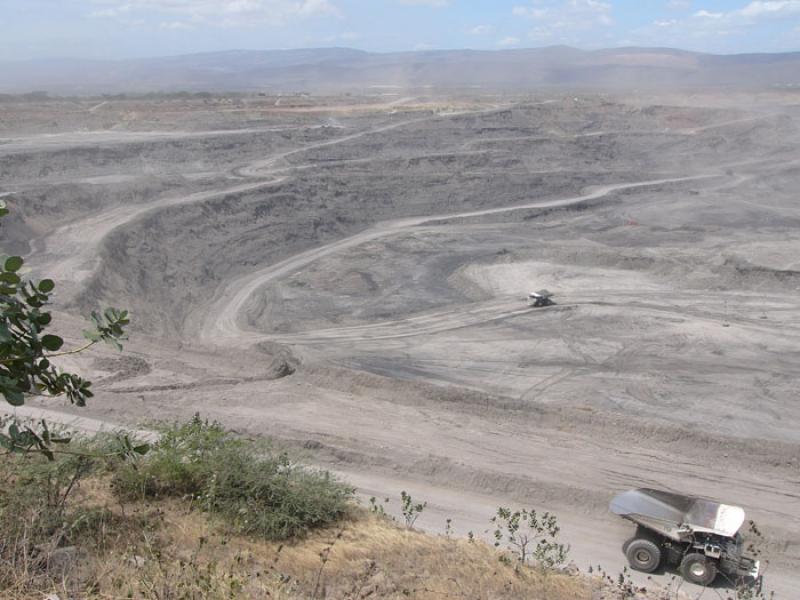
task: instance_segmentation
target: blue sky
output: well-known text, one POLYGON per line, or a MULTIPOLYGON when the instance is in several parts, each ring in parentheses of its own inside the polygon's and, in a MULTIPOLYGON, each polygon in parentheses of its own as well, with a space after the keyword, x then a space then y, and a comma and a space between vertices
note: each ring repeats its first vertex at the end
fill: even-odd
POLYGON ((497 49, 566 44, 582 48, 628 46, 664 46, 723 53, 800 50, 800 0, 315 0, 0 0, 0 60, 52 57, 123 58, 235 49, 262 49, 343 46, 379 51, 451 48, 497 49))

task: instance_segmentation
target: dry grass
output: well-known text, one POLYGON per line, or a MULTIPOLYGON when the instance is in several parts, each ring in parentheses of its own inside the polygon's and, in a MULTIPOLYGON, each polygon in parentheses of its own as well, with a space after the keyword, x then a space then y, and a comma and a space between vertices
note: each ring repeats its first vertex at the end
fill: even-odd
POLYGON ((339 599, 474 599, 589 600, 592 596, 589 580, 553 572, 547 573, 527 568, 519 571, 500 562, 497 551, 484 543, 438 537, 404 529, 386 519, 357 508, 338 528, 317 532, 301 541, 283 545, 228 535, 221 525, 191 507, 187 501, 173 500, 120 505, 110 492, 106 479, 91 479, 83 482, 73 504, 86 507, 84 521, 70 535, 77 548, 67 567, 49 568, 41 556, 10 580, 6 568, 6 584, 0 595, 5 600, 40 600, 48 594, 57 594, 61 600, 143 598, 163 600, 212 598, 339 599))

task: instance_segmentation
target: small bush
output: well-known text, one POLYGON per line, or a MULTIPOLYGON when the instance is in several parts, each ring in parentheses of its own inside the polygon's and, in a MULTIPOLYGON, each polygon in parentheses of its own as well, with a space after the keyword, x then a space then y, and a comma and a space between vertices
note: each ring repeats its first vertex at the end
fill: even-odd
POLYGON ((215 464, 223 451, 243 451, 244 442, 232 436, 217 423, 208 423, 196 417, 186 423, 159 427, 160 439, 145 460, 116 469, 112 482, 112 486, 117 496, 126 500, 139 500, 145 498, 200 496, 207 482, 219 465, 215 464))
POLYGON ((104 462, 89 453, 96 451, 95 442, 79 439, 70 444, 70 454, 59 453, 49 459, 43 453, 15 454, 4 455, 0 464, 0 589, 34 586, 50 577, 49 571, 55 563, 54 558, 61 548, 72 546, 85 532, 87 521, 86 510, 78 503, 73 502, 73 496, 84 479, 102 471, 104 462))
POLYGON ((495 546, 499 548, 504 542, 515 552, 518 563, 522 565, 526 564, 530 561, 544 569, 552 569, 562 566, 568 558, 569 547, 556 541, 560 531, 556 516, 546 512, 540 515, 534 510, 525 509, 513 511, 504 507, 500 507, 491 522, 496 528, 494 532, 495 546))
POLYGON ((273 540, 282 540, 299 536, 312 529, 332 524, 341 519, 347 510, 354 491, 338 481, 329 474, 292 463, 286 454, 277 454, 257 444, 234 437, 217 424, 207 422, 195 417, 190 423, 173 425, 162 429, 162 437, 149 454, 136 464, 122 464, 115 473, 112 484, 116 495, 123 499, 170 497, 191 497, 195 503, 208 512, 219 516, 237 532, 273 540))
POLYGON ((407 529, 412 529, 417 520, 427 506, 427 502, 419 503, 415 503, 410 495, 406 491, 401 491, 401 508, 405 524, 407 529))
POLYGON ((73 440, 68 453, 58 453, 52 460, 39 453, 4 455, 0 476, 0 515, 10 515, 9 523, 23 520, 24 516, 35 517, 34 522, 43 535, 47 535, 62 524, 66 514, 71 510, 70 499, 85 478, 102 471, 106 465, 101 451, 107 441, 103 438, 98 437, 90 440, 79 438, 73 440))

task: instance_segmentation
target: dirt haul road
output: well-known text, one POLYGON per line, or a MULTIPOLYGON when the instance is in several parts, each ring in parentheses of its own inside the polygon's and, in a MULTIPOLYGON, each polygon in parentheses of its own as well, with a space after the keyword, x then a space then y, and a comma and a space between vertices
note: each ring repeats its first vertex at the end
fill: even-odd
POLYGON ((280 183, 285 177, 277 177, 271 180, 235 185, 222 189, 169 198, 164 198, 152 203, 122 206, 101 213, 97 215, 59 228, 41 242, 43 249, 36 251, 31 266, 56 280, 80 284, 90 277, 95 271, 99 260, 98 249, 103 240, 114 230, 155 209, 162 209, 169 206, 205 201, 226 196, 260 189, 280 183))
MULTIPOLYGON (((113 247, 126 281, 135 283, 156 256, 185 270, 209 258, 203 243, 224 254, 245 241, 250 254, 229 274, 225 259, 217 279, 200 279, 187 302, 191 309, 180 339, 139 332, 121 358, 104 354, 99 362, 64 365, 93 375, 99 390, 81 426, 136 422, 154 415, 175 419, 199 411, 247 434, 268 434, 314 451, 314 459, 351 479, 365 494, 393 497, 388 509, 395 510, 400 489, 431 504, 421 523, 438 532, 451 517, 458 532, 483 533, 497 505, 530 506, 557 513, 580 566, 599 563, 614 575, 624 566, 620 546, 631 529, 606 512, 612 494, 641 484, 697 493, 744 505, 766 533, 772 559, 767 586, 792 599, 800 560, 797 404, 789 401, 800 370, 797 354, 800 326, 791 255, 798 209, 792 198, 797 143, 791 124, 725 114, 594 104, 592 110, 579 110, 569 101, 532 103, 523 109, 506 107, 366 123, 233 165, 211 189, 100 210, 55 229, 36 243, 32 265, 77 292, 97 273, 99 247, 126 231, 128 245, 113 247), (318 241, 309 236, 297 250, 273 260, 259 260, 258 249, 276 243, 269 231, 249 228, 259 210, 303 234, 317 221, 313 212, 291 215, 317 196, 327 205, 345 196, 355 215, 403 198, 405 203, 318 241), (155 218, 176 219, 206 205, 217 220, 209 229, 188 223, 205 240, 134 239, 155 218), (533 312, 524 305, 528 286, 557 287, 559 306, 533 312), (277 378, 271 362, 282 359, 284 343, 304 361, 292 377, 277 378), (243 236, 216 239, 240 226, 243 236), (646 129, 661 110, 664 121, 646 129)), ((171 237, 187 226, 176 221, 165 226, 171 237)))
POLYGON ((239 317, 250 297, 261 287, 278 278, 287 276, 326 256, 384 237, 395 235, 407 229, 422 226, 428 222, 446 219, 461 219, 499 214, 519 210, 564 207, 604 197, 617 191, 710 178, 717 175, 697 175, 639 182, 596 186, 592 190, 575 197, 529 203, 506 207, 405 219, 379 224, 371 229, 356 235, 307 252, 249 275, 241 280, 232 282, 227 290, 223 290, 221 298, 213 303, 209 317, 199 332, 201 339, 226 339, 251 343, 258 337, 250 334, 239 325, 239 317))
MULTIPOLYGON (((293 155, 350 142, 369 135, 375 135, 440 117, 434 115, 394 123, 349 134, 324 142, 307 145, 234 170, 231 176, 259 180, 194 194, 161 198, 149 203, 117 207, 58 228, 43 239, 34 241, 34 259, 31 266, 35 268, 46 267, 49 277, 66 282, 79 283, 87 279, 94 271, 93 265, 98 259, 98 249, 103 240, 114 230, 148 213, 181 204, 200 203, 216 198, 235 195, 275 185, 285 180, 286 176, 276 176, 276 171, 295 171, 313 167, 298 166, 281 169, 275 167, 278 162, 293 155)), ((94 145, 100 142, 115 144, 131 143, 143 139, 167 139, 198 138, 282 131, 288 128, 248 129, 227 131, 183 132, 83 132, 79 134, 63 134, 41 135, 15 140, 0 140, 0 152, 36 149, 40 142, 44 148, 52 145, 60 149, 89 144, 94 145)), ((454 116, 491 114, 501 108, 494 107, 475 111, 461 111, 449 115, 454 116)))

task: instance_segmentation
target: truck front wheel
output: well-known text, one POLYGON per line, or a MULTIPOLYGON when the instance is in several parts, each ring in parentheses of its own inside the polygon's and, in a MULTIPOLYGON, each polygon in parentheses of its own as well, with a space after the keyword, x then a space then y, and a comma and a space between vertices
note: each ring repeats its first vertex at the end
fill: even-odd
POLYGON ((715 561, 700 553, 692 553, 685 556, 681 562, 680 567, 681 574, 686 581, 703 586, 708 586, 713 582, 717 575, 717 566, 715 561))
POLYGON ((658 545, 650 540, 638 538, 630 541, 627 545, 625 553, 631 567, 636 570, 648 573, 655 571, 661 563, 661 551, 658 545))

